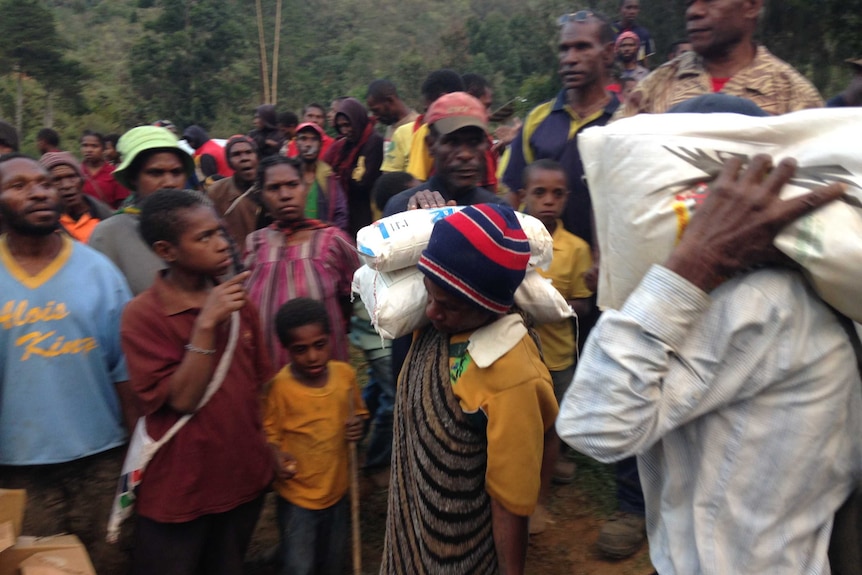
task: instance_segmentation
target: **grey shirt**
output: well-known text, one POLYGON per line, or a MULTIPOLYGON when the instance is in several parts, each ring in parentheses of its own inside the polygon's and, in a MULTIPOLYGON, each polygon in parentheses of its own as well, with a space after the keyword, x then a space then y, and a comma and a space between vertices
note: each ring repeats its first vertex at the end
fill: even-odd
POLYGON ((139 234, 139 216, 135 214, 121 213, 99 223, 93 232, 88 245, 104 254, 118 267, 125 277, 133 294, 138 295, 152 285, 158 272, 167 266, 150 248, 139 234))

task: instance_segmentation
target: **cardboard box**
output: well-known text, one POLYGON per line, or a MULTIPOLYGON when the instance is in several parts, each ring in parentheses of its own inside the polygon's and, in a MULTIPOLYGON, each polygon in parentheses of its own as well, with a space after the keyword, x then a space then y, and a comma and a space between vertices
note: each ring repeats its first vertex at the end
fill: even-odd
POLYGON ((71 548, 40 552, 33 555, 21 562, 19 566, 21 575, 86 575, 95 574, 92 564, 83 546, 77 546, 71 548))
POLYGON ((0 575, 97 575, 81 541, 75 535, 60 535, 48 537, 21 536, 21 532, 27 493, 23 490, 0 490, 0 575))

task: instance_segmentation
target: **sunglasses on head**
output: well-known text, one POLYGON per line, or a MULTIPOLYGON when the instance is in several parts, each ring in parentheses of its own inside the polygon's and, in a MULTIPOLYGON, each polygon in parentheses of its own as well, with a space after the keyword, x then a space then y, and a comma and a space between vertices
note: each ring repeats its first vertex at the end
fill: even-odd
POLYGON ((582 10, 577 12, 565 14, 559 17, 557 23, 561 26, 569 22, 585 22, 590 18, 595 16, 594 12, 587 10, 582 10))

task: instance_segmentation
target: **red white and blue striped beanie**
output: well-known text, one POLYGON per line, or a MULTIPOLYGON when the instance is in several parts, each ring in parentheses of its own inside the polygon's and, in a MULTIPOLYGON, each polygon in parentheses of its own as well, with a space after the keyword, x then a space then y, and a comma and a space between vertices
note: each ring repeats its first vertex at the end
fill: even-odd
POLYGON ((433 282, 454 295, 465 298, 483 308, 496 313, 505 313, 513 305, 514 293, 524 278, 530 254, 530 247, 526 236, 512 208, 504 205, 482 204, 468 207, 437 222, 434 227, 427 248, 423 251, 417 267, 433 282))

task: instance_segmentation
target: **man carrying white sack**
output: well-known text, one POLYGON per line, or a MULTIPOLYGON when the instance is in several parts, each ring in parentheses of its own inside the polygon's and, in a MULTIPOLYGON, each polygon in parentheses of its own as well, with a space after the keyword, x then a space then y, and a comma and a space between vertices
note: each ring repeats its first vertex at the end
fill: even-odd
POLYGON ((510 313, 515 291, 524 278, 530 256, 529 242, 511 207, 486 204, 468 207, 437 222, 418 265, 428 294, 426 314, 432 325, 417 331, 397 387, 388 516, 381 574, 417 575, 445 573, 450 575, 515 574, 524 573, 528 518, 535 508, 539 493, 541 469, 549 469, 559 445, 552 428, 557 409, 550 376, 520 315, 510 313))
POLYGON ((774 266, 785 260, 773 246, 774 237, 787 224, 842 195, 840 185, 833 184, 784 202, 777 195, 796 169, 793 160, 782 161, 774 169, 770 158, 759 154, 744 171, 738 158, 730 160, 664 266, 653 266, 619 311, 606 311, 589 339, 576 376, 564 399, 557 427, 560 437, 576 449, 607 463, 637 454, 646 503, 647 525, 652 563, 660 574, 817 574, 830 572, 827 553, 834 515, 862 473, 862 387, 853 348, 840 319, 814 293, 799 272, 774 266))

